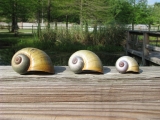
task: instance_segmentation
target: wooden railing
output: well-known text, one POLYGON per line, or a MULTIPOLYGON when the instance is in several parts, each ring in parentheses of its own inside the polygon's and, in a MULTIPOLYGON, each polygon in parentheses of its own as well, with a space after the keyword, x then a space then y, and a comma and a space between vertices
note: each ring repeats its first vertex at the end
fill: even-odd
POLYGON ((160 36, 160 32, 156 32, 142 31, 128 31, 127 38, 126 47, 126 51, 127 55, 131 55, 129 54, 135 55, 139 57, 141 57, 142 61, 142 65, 148 65, 148 62, 152 62, 156 64, 160 65, 160 41, 158 39, 160 36))
POLYGON ((55 74, 51 75, 40 74, 36 74, 20 75, 13 71, 12 66, 0 66, 0 120, 160 120, 160 80, 159 67, 155 66, 150 67, 146 67, 140 66, 140 70, 139 74, 130 74, 132 73, 121 74, 116 70, 115 66, 103 66, 104 70, 104 74, 74 74, 68 66, 54 66, 55 74))

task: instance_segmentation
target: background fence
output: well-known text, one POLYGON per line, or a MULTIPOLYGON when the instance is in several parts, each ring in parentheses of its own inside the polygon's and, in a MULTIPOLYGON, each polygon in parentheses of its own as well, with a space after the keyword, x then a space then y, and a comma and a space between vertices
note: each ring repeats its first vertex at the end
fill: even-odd
MULTIPOLYGON (((26 23, 20 22, 18 23, 19 31, 20 32, 34 33, 32 32, 35 30, 37 30, 38 24, 39 23, 26 23)), ((11 30, 11 25, 10 23, 0 22, 0 32, 2 32, 6 31, 6 32, 11 30)), ((149 31, 149 27, 147 25, 141 24, 137 24, 139 25, 134 25, 134 30, 147 31, 149 31)), ((158 25, 154 26, 156 25, 151 25, 150 31, 159 31, 159 29, 160 29, 158 25)), ((66 24, 61 22, 57 22, 57 28, 65 28, 66 26, 66 24)), ((45 29, 47 27, 47 23, 41 23, 40 25, 41 29, 45 29)), ((68 26, 68 28, 70 28, 74 26, 79 26, 79 27, 81 26, 73 23, 69 23, 68 26)), ((55 29, 55 23, 50 23, 50 27, 51 29, 55 29)), ((132 25, 130 24, 125 26, 127 27, 126 28, 130 30, 132 29, 132 25)), ((93 31, 94 28, 91 26, 89 26, 88 29, 89 31, 93 31)))

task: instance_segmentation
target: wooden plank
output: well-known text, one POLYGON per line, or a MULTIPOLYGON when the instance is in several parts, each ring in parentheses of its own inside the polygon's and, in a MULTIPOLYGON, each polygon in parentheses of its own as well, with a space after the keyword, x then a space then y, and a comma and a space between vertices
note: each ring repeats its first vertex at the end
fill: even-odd
POLYGON ((148 32, 149 36, 158 37, 160 37, 160 32, 148 32))
POLYGON ((126 44, 126 52, 125 50, 127 56, 128 54, 127 48, 128 49, 132 48, 131 47, 129 42, 131 41, 131 35, 128 31, 127 33, 127 37, 126 44))
MULTIPOLYGON (((160 53, 158 52, 149 52, 149 55, 144 57, 146 58, 145 59, 149 61, 158 65, 160 65, 160 53)), ((125 50, 128 52, 139 57, 142 57, 142 52, 130 49, 127 49, 129 50, 125 50)))
POLYGON ((160 52, 160 47, 158 47, 151 45, 147 44, 146 47, 147 49, 160 52))
POLYGON ((143 35, 144 32, 147 32, 145 31, 141 31, 133 30, 129 30, 130 35, 131 34, 142 35, 143 35))
POLYGON ((134 74, 130 73, 126 74, 121 74, 117 72, 114 66, 104 66, 104 74, 75 74, 71 72, 67 66, 54 66, 55 71, 55 75, 20 75, 14 72, 10 66, 0 66, 0 119, 5 120, 47 120, 97 120, 153 120, 160 120, 160 80, 159 67, 140 67, 140 74, 134 74))
POLYGON ((141 51, 137 51, 132 49, 127 49, 128 52, 132 54, 137 56, 142 57, 142 52, 141 51))
POLYGON ((160 65, 160 52, 156 52, 152 51, 154 52, 150 52, 148 57, 147 55, 145 59, 147 59, 147 60, 152 62, 158 65, 160 65))
POLYGON ((160 32, 154 31, 145 31, 133 30, 129 30, 129 32, 130 34, 143 35, 144 33, 149 35, 150 36, 159 37, 160 36, 160 32))
POLYGON ((158 42, 156 43, 160 42, 160 40, 149 40, 149 42, 158 42))

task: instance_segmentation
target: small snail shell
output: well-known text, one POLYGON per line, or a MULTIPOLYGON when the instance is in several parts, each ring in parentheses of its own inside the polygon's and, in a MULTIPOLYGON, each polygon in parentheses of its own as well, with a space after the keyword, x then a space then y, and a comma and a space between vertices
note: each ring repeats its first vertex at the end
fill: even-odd
POLYGON ((100 73, 103 73, 103 68, 102 63, 98 56, 94 53, 88 50, 80 50, 76 52, 71 55, 69 59, 68 64, 72 72, 73 71, 75 73, 80 73, 84 71, 88 71, 100 73))
POLYGON ((139 72, 139 66, 137 62, 134 58, 127 56, 123 56, 119 58, 116 62, 116 67, 117 71, 119 71, 120 73, 133 72, 137 72, 135 73, 139 72))
POLYGON ((36 71, 50 73, 54 73, 52 62, 49 56, 43 51, 39 49, 35 48, 24 48, 22 49, 17 52, 16 52, 12 58, 11 63, 13 70, 20 74, 25 74, 32 71, 36 71))

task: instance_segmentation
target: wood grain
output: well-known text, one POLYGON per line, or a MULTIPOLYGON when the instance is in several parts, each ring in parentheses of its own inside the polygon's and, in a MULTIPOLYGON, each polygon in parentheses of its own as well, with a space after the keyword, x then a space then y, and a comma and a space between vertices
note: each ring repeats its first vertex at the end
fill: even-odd
POLYGON ((0 120, 66 120, 130 120, 160 120, 160 78, 159 67, 140 67, 140 74, 134 74, 130 73, 126 74, 120 74, 116 71, 115 67, 104 67, 104 74, 97 75, 93 74, 74 74, 70 71, 68 67, 64 66, 56 66, 55 69, 56 73, 53 75, 20 75, 14 72, 10 66, 0 66, 0 120))
POLYGON ((158 32, 142 31, 129 31, 127 32, 126 49, 126 54, 129 55, 141 57, 142 61, 141 63, 144 67, 145 66, 149 65, 149 62, 152 63, 159 65, 160 65, 160 47, 157 46, 157 42, 156 45, 151 45, 153 44, 151 40, 148 38, 153 37, 160 37, 160 33, 158 32), (144 39, 140 40, 141 41, 140 43, 138 37, 136 36, 140 36, 139 35, 143 36, 143 38, 144 39), (133 38, 136 37, 138 38, 133 38))

